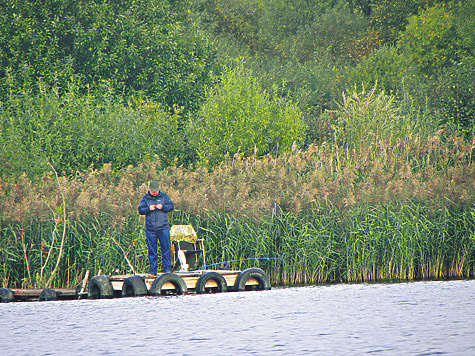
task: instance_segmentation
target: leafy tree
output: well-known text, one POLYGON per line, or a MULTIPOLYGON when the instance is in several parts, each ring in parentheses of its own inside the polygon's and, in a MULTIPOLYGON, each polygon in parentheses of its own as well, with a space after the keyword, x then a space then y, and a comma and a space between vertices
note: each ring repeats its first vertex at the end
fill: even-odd
POLYGON ((462 51, 462 55, 475 63, 475 21, 473 20, 473 16, 475 13, 475 0, 467 0, 462 2, 461 2, 456 6, 454 11, 455 19, 455 24, 456 30, 460 40, 460 47, 462 51))
POLYGON ((221 40, 226 39, 233 41, 238 45, 243 45, 247 47, 252 55, 268 59, 278 56, 285 58, 292 56, 292 47, 296 45, 301 38, 296 38, 296 34, 325 12, 341 5, 342 0, 270 0, 266 1, 258 0, 197 0, 194 7, 199 14, 202 25, 208 29, 212 36, 221 40))
MULTIPOLYGON (((4 0, 0 6, 0 78, 5 78, 9 75, 14 78, 13 84, 16 89, 25 87, 36 91, 38 79, 50 86, 57 85, 61 88, 65 88, 72 75, 77 75, 91 88, 103 81, 107 81, 115 90, 126 93, 141 92, 171 107, 178 104, 187 110, 196 110, 204 93, 204 87, 209 81, 209 74, 213 59, 213 52, 208 46, 200 31, 191 24, 185 23, 189 6, 187 0, 168 1, 164 0, 101 1, 89 0, 80 1, 70 0, 4 0)), ((8 87, 4 79, 0 88, 0 94, 5 98, 8 87)))
POLYGON ((399 32, 404 30, 408 22, 408 18, 418 13, 420 7, 424 1, 418 0, 377 0, 373 6, 371 21, 373 26, 381 32, 385 41, 393 44, 396 40, 399 34, 399 32))
POLYGON ((228 35, 238 42, 244 44, 254 51, 258 50, 263 45, 258 41, 259 29, 259 20, 263 13, 264 5, 261 0, 204 0, 196 2, 195 7, 201 15, 201 20, 207 29, 216 36, 228 35))
POLYGON ((425 74, 430 75, 434 74, 437 68, 442 68, 448 65, 451 61, 459 59, 458 43, 455 28, 455 18, 449 9, 441 6, 436 6, 423 11, 419 15, 411 17, 404 33, 402 33, 399 42, 399 46, 412 64, 418 68, 425 74))
POLYGON ((369 17, 372 13, 372 1, 370 0, 347 0, 348 4, 350 8, 351 12, 354 12, 355 8, 357 8, 367 17, 369 17))
POLYGON ((241 67, 230 69, 224 74, 220 83, 208 93, 207 99, 199 113, 198 119, 190 125, 189 131, 192 135, 192 141, 197 150, 201 163, 212 167, 217 165, 225 159, 226 154, 233 155, 237 153, 244 156, 255 154, 260 156, 275 152, 286 152, 290 150, 294 142, 299 142, 304 136, 304 126, 302 117, 298 109, 290 102, 276 95, 271 95, 262 90, 261 86, 251 72, 245 70, 241 67))
MULTIPOLYGON (((400 32, 405 30, 406 27, 409 22, 409 18, 418 14, 429 7, 439 4, 451 3, 451 0, 375 0, 371 1, 367 0, 361 0, 360 2, 365 3, 370 9, 372 26, 381 33, 382 38, 387 42, 394 44, 398 37, 400 32)), ((347 0, 351 2, 352 0, 347 0)))
POLYGON ((292 1, 286 0, 270 0, 263 9, 261 18, 259 20, 259 34, 261 39, 266 42, 269 49, 267 55, 280 56, 282 58, 299 58, 293 53, 299 49, 300 43, 303 39, 298 34, 313 23, 323 14, 337 8, 341 1, 337 0, 326 1, 320 0, 296 0, 292 1))
POLYGON ((299 31, 297 35, 292 38, 292 46, 286 48, 289 54, 295 52, 293 56, 300 61, 308 60, 326 52, 330 54, 335 58, 342 59, 351 62, 359 61, 364 54, 374 48, 379 46, 379 42, 377 38, 371 38, 371 33, 368 22, 365 18, 352 15, 347 9, 332 9, 327 11, 299 31))

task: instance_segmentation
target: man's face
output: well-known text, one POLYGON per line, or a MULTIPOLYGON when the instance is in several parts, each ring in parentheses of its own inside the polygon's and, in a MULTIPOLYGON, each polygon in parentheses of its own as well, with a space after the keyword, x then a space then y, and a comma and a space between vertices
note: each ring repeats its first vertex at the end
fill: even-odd
POLYGON ((159 193, 159 191, 154 191, 156 192, 150 191, 150 194, 153 196, 157 196, 159 193))

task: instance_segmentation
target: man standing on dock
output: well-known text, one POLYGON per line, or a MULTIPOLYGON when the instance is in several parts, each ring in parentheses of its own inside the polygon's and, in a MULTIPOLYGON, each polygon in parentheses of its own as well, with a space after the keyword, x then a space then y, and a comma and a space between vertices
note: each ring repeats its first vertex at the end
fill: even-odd
POLYGON ((159 185, 155 180, 149 183, 149 192, 143 196, 138 208, 139 215, 145 215, 145 231, 148 250, 148 256, 150 265, 149 274, 157 275, 157 258, 158 242, 160 243, 160 247, 162 258, 163 272, 167 273, 171 272, 171 263, 170 250, 171 246, 170 237, 170 233, 168 221, 168 212, 173 211, 174 205, 170 197, 159 189, 159 185))

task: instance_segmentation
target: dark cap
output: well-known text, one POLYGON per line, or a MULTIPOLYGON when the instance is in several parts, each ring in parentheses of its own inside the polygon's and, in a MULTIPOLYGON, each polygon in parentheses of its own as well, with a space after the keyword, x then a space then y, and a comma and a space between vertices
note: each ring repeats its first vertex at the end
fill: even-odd
POLYGON ((155 192, 159 191, 159 183, 155 181, 151 181, 149 185, 149 189, 151 192, 155 192))

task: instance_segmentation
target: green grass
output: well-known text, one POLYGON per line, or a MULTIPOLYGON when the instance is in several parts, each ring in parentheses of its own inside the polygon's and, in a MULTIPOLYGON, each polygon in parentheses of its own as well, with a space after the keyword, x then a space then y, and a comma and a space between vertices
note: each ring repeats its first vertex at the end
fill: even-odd
MULTIPOLYGON (((214 212, 209 212, 206 216, 192 215, 177 211, 172 214, 172 224, 193 224, 200 238, 204 238, 208 264, 232 261, 218 266, 229 269, 243 269, 256 266, 266 271, 273 285, 292 285, 339 282, 363 282, 455 278, 475 278, 475 208, 468 206, 435 210, 423 204, 391 204, 375 208, 368 206, 355 207, 344 213, 335 209, 328 209, 309 211, 298 215, 275 208, 269 216, 259 219, 214 212)), ((112 240, 110 235, 123 247, 136 270, 144 272, 148 265, 142 222, 132 215, 119 230, 110 228, 110 217, 105 214, 70 222, 59 273, 54 279, 53 286, 73 286, 80 281, 86 271, 109 273, 116 268, 126 273, 131 273, 121 251, 112 240)), ((12 287, 26 286, 27 274, 20 244, 18 240, 19 226, 2 228, 2 246, 0 253, 2 285, 12 287)), ((49 247, 52 227, 51 222, 34 222, 24 230, 35 285, 40 287, 39 273, 49 247)), ((45 275, 51 272, 51 264, 46 269, 45 275)), ((55 261, 57 254, 56 248, 53 256, 55 261)))

